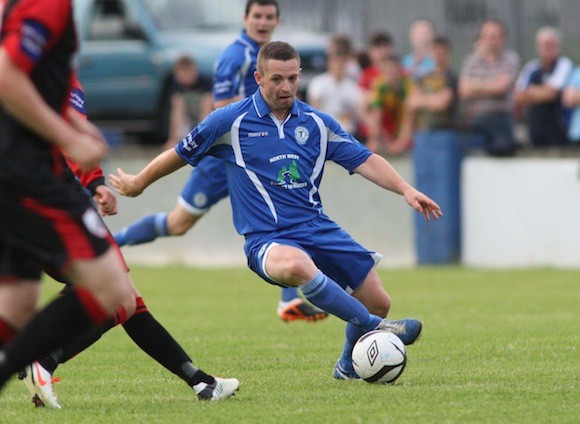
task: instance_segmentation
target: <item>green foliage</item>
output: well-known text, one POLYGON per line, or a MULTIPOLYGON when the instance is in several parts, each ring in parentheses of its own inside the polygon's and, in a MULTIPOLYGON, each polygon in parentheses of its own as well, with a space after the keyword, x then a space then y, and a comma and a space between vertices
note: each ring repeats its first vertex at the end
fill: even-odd
MULTIPOLYGON (((236 376, 243 384, 235 399, 217 404, 199 403, 187 386, 136 348, 120 327, 109 332, 97 344, 57 370, 63 381, 55 387, 63 410, 34 410, 23 385, 14 379, 0 396, 2 423, 139 423, 284 423, 297 422, 320 423, 580 423, 578 395, 579 356, 578 351, 580 284, 580 272, 550 269, 495 271, 454 268, 422 268, 410 270, 381 270, 384 284, 393 300, 392 318, 411 316, 424 319, 424 333, 416 345, 408 347, 408 367, 395 385, 375 386, 360 381, 333 381, 330 373, 342 347, 344 324, 334 317, 319 323, 283 323, 275 315, 279 292, 246 269, 204 270, 178 267, 164 268, 135 267, 131 272, 151 312, 161 321, 205 371, 224 376, 236 376)), ((44 285, 53 294, 59 286, 50 281, 44 285)))

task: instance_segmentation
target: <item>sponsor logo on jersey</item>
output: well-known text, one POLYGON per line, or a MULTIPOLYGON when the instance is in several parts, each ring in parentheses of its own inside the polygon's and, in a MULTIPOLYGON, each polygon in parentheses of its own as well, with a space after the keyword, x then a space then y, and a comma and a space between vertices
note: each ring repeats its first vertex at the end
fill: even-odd
POLYGON ((69 104, 76 110, 81 114, 86 115, 84 96, 83 92, 79 88, 73 87, 70 92, 69 99, 69 104))
POLYGON ((250 132, 248 133, 248 137, 266 137, 269 135, 268 131, 259 131, 257 132, 250 132))
POLYGON ((35 62, 37 62, 42 56, 44 48, 50 37, 50 32, 48 28, 38 21, 29 19, 24 21, 21 32, 21 36, 20 47, 23 52, 35 62))
POLYGON ((90 233, 100 238, 107 238, 108 232, 102 220, 95 210, 91 207, 84 212, 82 218, 83 222, 90 233))
POLYGON ((294 135, 296 142, 300 145, 305 145, 309 138, 309 132, 307 128, 303 126, 297 126, 294 131, 294 135))
POLYGON ((307 186, 307 182, 301 182, 300 179, 301 178, 296 160, 293 160, 288 167, 283 166, 279 169, 276 181, 272 181, 271 184, 278 186, 285 189, 296 189, 303 188, 307 186))
POLYGON ((199 145, 195 140, 191 132, 183 139, 182 144, 183 142, 183 148, 189 152, 190 152, 199 147, 199 145))

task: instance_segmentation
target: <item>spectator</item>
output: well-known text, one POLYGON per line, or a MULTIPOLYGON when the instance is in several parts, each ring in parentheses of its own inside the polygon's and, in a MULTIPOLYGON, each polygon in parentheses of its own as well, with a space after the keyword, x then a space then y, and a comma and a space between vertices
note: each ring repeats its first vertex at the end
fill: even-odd
POLYGON ((562 100, 564 107, 572 108, 570 124, 568 130, 568 137, 571 142, 576 143, 580 142, 580 67, 576 67, 573 71, 571 78, 563 92, 562 100))
POLYGON ((381 59, 379 64, 380 74, 375 80, 373 86, 370 108, 368 115, 368 135, 367 146, 372 152, 379 153, 397 154, 402 152, 402 143, 397 139, 404 109, 404 104, 409 88, 409 81, 403 74, 399 58, 394 55, 381 59))
POLYGON ((435 66, 433 70, 422 77, 413 81, 409 95, 406 101, 406 108, 413 120, 415 129, 426 130, 454 127, 455 121, 455 110, 457 83, 457 78, 454 72, 450 69, 451 45, 448 38, 441 36, 434 40, 432 52, 435 66))
POLYGON ((411 52, 405 55, 402 60, 402 65, 406 73, 410 78, 415 79, 420 78, 433 71, 435 66, 432 49, 435 36, 435 28, 433 24, 430 20, 422 18, 413 21, 410 27, 409 34, 409 41, 411 45, 411 52))
POLYGON ((170 122, 168 139, 164 146, 164 149, 173 148, 177 142, 205 117, 212 111, 211 82, 204 79, 200 76, 196 62, 190 56, 181 56, 174 63, 172 78, 170 82, 170 122))
POLYGON ((506 34, 506 27, 500 20, 487 20, 482 24, 473 52, 465 59, 460 73, 459 84, 459 94, 461 99, 465 101, 464 116, 465 124, 485 135, 490 154, 497 156, 509 156, 514 154, 516 145, 513 134, 513 88, 519 69, 519 54, 505 48, 506 34))
POLYGON ((347 75, 349 63, 353 56, 352 42, 348 36, 335 36, 331 41, 327 54, 327 72, 313 78, 308 85, 308 101, 311 105, 335 118, 347 132, 354 133, 357 129, 359 120, 357 110, 360 94, 359 84, 347 75))
POLYGON ((527 63, 523 68, 516 82, 515 95, 516 105, 527 109, 528 113, 527 119, 530 139, 534 147, 551 146, 559 146, 568 144, 567 129, 567 121, 561 101, 561 95, 573 69, 572 61, 567 57, 561 55, 561 34, 558 29, 551 27, 542 27, 536 34, 536 46, 538 57, 527 63))
POLYGON ((366 58, 369 62, 363 67, 359 81, 359 85, 361 92, 359 103, 359 115, 363 120, 359 126, 359 136, 361 141, 366 142, 368 135, 368 117, 370 109, 371 97, 371 90, 374 79, 380 74, 379 65, 380 61, 394 53, 393 41, 391 35, 386 32, 377 32, 370 37, 367 44, 366 53, 366 58))

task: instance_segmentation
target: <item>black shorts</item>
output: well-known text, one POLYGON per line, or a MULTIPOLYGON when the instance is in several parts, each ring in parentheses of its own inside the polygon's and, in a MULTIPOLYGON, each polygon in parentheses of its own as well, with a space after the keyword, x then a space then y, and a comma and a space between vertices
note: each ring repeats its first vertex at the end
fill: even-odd
POLYGON ((61 274, 66 273, 72 261, 82 259, 88 260, 98 257, 108 250, 112 243, 110 235, 102 220, 90 203, 88 197, 79 193, 80 183, 57 177, 53 174, 46 173, 40 179, 38 175, 25 179, 0 179, 0 281, 14 278, 39 279, 43 269, 51 269, 61 274))

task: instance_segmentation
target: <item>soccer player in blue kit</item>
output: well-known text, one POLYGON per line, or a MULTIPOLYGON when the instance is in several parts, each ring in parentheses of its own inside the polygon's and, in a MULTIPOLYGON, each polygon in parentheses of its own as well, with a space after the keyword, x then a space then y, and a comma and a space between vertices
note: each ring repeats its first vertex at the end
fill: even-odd
MULTIPOLYGON (((153 241, 158 237, 185 235, 210 208, 228 195, 224 161, 213 157, 205 157, 192 172, 182 191, 175 208, 169 213, 161 212, 148 215, 115 233, 114 237, 119 246, 141 244, 153 241)), ((234 42, 221 53, 216 65, 213 89, 214 106, 218 108, 242 99, 254 93, 258 87, 254 78, 257 57, 260 47, 271 40, 272 34, 279 22, 279 7, 276 0, 247 0, 244 19, 245 28, 234 42)), ((278 315, 285 321, 303 320, 314 321, 326 318, 328 314, 304 301, 294 287, 282 288, 282 295, 278 307, 278 315)))
POLYGON ((259 89, 250 97, 214 111, 188 134, 176 147, 160 154, 136 175, 125 174, 121 168, 109 177, 112 185, 121 195, 136 196, 156 180, 188 164, 196 166, 203 157, 210 155, 224 159, 235 228, 245 237, 245 250, 250 268, 269 283, 285 287, 298 287, 309 302, 346 321, 346 339, 342 353, 334 368, 333 377, 339 379, 358 378, 352 367, 352 348, 361 335, 376 328, 394 332, 406 344, 411 344, 421 335, 422 323, 417 319, 386 320, 391 302, 374 267, 382 255, 367 250, 356 242, 324 213, 319 192, 325 161, 330 160, 386 189, 402 195, 409 205, 429 219, 443 216, 440 207, 431 199, 408 184, 384 158, 373 153, 344 131, 335 119, 296 99, 301 70, 298 52, 285 42, 270 42, 260 49, 255 76, 259 89))

